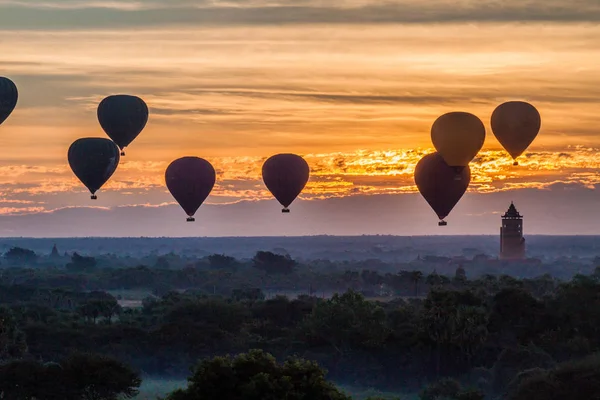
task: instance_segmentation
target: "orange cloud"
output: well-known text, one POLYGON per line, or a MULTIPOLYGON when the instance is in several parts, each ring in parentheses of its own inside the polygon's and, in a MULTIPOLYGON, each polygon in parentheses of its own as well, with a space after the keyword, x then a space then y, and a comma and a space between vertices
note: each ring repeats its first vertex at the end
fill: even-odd
MULTIPOLYGON (((316 153, 303 155, 311 167, 311 177, 301 197, 308 200, 347 196, 413 193, 417 191, 413 177, 415 165, 422 157, 434 149, 416 148, 417 149, 376 151, 360 150, 352 152, 316 153)), ((576 146, 561 152, 544 151, 530 152, 519 158, 519 166, 513 166, 513 160, 501 150, 483 150, 471 164, 472 180, 469 188, 471 192, 486 193, 529 188, 545 189, 557 183, 576 184, 591 188, 600 183, 600 152, 596 149, 576 146)), ((33 205, 52 210, 54 205, 45 203, 53 195, 62 193, 69 198, 69 192, 85 192, 83 186, 65 166, 58 166, 50 169, 15 165, 1 167, 9 172, 0 185, 0 202, 33 205)), ((151 207, 174 203, 164 183, 164 171, 169 163, 150 161, 129 161, 125 159, 113 177, 101 191, 119 193, 123 205, 144 205, 151 207), (139 202, 140 195, 144 197, 144 203, 139 202)), ((208 203, 228 204, 244 200, 262 200, 272 197, 261 181, 261 167, 266 157, 214 157, 209 159, 217 171, 217 182, 208 203)), ((30 207, 19 209, 6 208, 3 212, 31 212, 30 207)))

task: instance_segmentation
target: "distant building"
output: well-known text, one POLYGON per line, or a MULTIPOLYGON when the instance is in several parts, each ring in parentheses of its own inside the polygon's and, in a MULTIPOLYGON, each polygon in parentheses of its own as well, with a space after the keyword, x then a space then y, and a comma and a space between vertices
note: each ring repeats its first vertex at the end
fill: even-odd
POLYGON ((51 251, 50 258, 57 259, 55 258, 60 258, 60 255, 57 248, 56 244, 55 243, 51 251))
POLYGON ((519 213, 512 202, 507 211, 502 217, 502 225, 500 229, 500 259, 509 260, 520 260, 525 258, 525 240, 523 236, 523 218, 519 213))

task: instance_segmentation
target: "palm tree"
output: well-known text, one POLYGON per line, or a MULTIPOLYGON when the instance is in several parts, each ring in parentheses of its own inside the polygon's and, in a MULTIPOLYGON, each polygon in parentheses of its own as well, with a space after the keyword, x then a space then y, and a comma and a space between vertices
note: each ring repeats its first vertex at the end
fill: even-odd
POLYGON ((412 271, 411 274, 411 280, 414 282, 415 286, 415 297, 418 297, 419 295, 419 283, 422 279, 423 277, 423 273, 420 271, 412 271))

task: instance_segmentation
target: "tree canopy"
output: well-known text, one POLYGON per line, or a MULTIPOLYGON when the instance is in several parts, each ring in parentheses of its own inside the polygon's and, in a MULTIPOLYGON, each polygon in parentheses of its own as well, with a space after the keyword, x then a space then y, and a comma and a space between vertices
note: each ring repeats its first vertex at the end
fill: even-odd
POLYGON ((260 350, 253 350, 233 357, 229 356, 219 357, 201 361, 193 370, 192 374, 188 379, 188 387, 174 392, 168 396, 166 400, 283 400, 350 400, 350 398, 337 389, 333 384, 325 379, 325 372, 317 363, 300 359, 292 358, 287 359, 283 364, 279 364, 273 356, 260 350))

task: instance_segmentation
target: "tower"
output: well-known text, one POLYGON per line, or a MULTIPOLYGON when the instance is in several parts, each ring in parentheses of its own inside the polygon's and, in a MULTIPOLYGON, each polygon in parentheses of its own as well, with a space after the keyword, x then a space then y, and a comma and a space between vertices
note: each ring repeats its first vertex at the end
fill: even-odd
POLYGON ((512 202, 507 211, 502 217, 502 225, 500 229, 500 259, 525 259, 525 240, 523 236, 523 219, 512 202))

